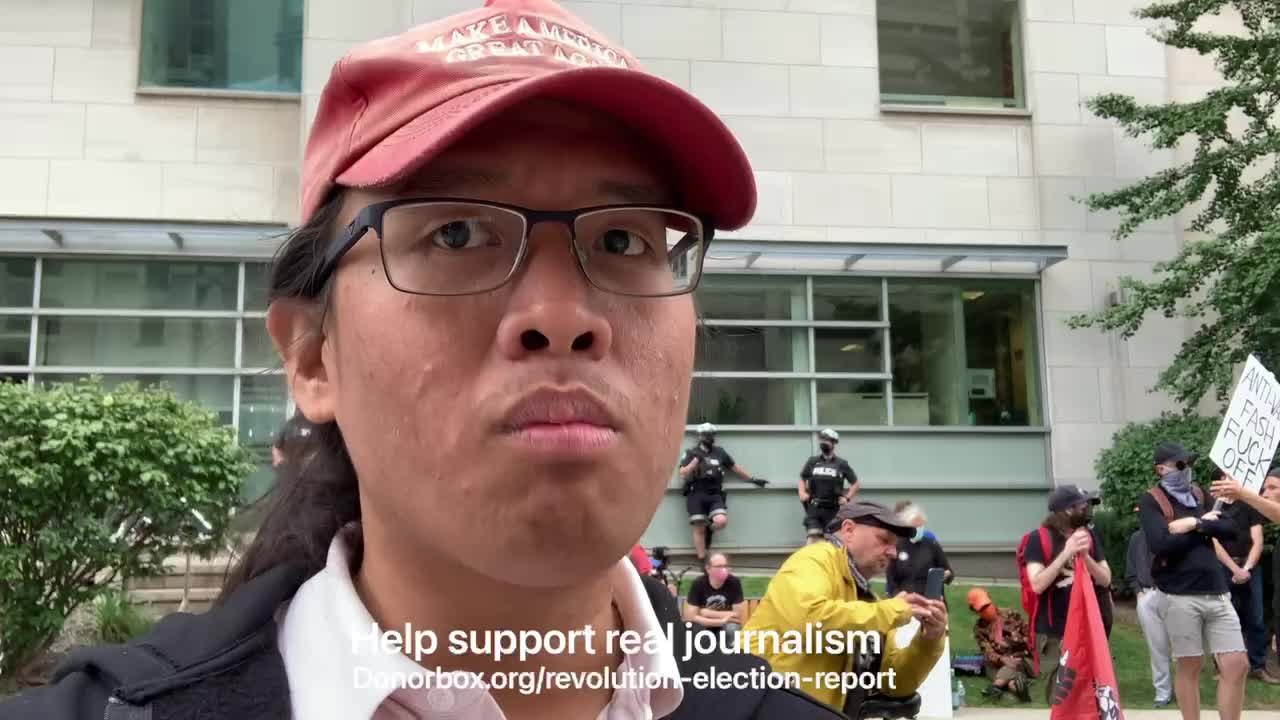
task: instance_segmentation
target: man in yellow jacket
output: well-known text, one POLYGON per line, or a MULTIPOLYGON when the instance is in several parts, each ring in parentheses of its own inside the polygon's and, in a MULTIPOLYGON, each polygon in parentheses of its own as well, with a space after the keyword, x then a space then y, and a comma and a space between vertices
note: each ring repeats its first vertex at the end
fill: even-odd
POLYGON ((909 537, 916 531, 883 506, 872 502, 851 502, 840 507, 825 542, 809 545, 793 554, 769 583, 766 595, 745 626, 744 650, 767 659, 775 673, 798 675, 801 691, 856 718, 856 708, 869 692, 890 697, 909 697, 918 689, 943 652, 947 625, 946 605, 911 593, 880 601, 870 592, 868 580, 883 573, 896 552, 897 537, 909 537), (897 646, 895 630, 916 618, 922 624, 907 646, 897 646))

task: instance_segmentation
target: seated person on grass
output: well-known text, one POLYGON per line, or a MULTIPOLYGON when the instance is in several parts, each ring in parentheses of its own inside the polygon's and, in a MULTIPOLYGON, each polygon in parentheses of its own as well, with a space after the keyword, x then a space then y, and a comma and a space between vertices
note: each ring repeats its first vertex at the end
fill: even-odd
POLYGON ((683 611, 684 620, 712 629, 720 629, 732 635, 741 630, 746 618, 746 600, 740 580, 731 574, 727 555, 716 552, 709 556, 706 565, 706 574, 695 580, 690 589, 683 611))
POLYGON ((979 616, 974 626, 974 637, 983 656, 985 670, 992 683, 983 693, 987 698, 998 699, 1007 691, 1013 694, 1022 702, 1030 702, 1029 687, 1033 669, 1028 642, 1028 623, 1017 611, 997 608, 985 589, 975 587, 968 592, 969 608, 979 616))

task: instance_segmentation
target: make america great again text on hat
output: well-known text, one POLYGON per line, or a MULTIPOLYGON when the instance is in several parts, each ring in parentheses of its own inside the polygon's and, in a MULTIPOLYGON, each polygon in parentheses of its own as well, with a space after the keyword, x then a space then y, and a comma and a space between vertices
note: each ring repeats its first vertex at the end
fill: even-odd
POLYGON ((602 65, 619 68, 628 68, 627 60, 615 50, 564 26, 537 16, 514 16, 502 14, 460 27, 429 40, 421 40, 414 46, 419 53, 443 53, 447 63, 472 62, 491 57, 548 57, 577 66, 585 67, 602 65))

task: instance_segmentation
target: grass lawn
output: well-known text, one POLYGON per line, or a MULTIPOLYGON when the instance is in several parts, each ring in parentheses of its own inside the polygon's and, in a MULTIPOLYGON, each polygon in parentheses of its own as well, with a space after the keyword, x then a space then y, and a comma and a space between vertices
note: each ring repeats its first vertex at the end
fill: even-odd
MULTIPOLYGON (((1131 607, 1119 606, 1116 610, 1110 644, 1122 702, 1126 708, 1139 709, 1150 708, 1155 696, 1150 681, 1149 655, 1146 644, 1131 607)), ((950 646, 952 656, 977 655, 978 651, 972 632, 974 616, 968 609, 966 596, 971 585, 953 585, 947 587, 946 594, 951 611, 950 646)), ((1042 681, 1036 681, 1032 688, 1032 703, 1024 706, 1007 695, 998 702, 991 702, 981 696, 981 692, 989 684, 985 677, 962 677, 966 690, 966 705, 976 707, 1046 707, 1042 681)), ((1251 679, 1246 687, 1246 709, 1280 709, 1280 686, 1269 686, 1251 679)), ((1207 661, 1201 679, 1201 707, 1212 709, 1216 704, 1216 685, 1211 662, 1207 661)), ((1020 608, 1020 590, 1016 587, 986 587, 994 602, 1002 608, 1020 608)), ((744 592, 748 598, 763 597, 769 581, 767 577, 742 577, 744 592)), ((692 580, 687 575, 682 588, 683 596, 692 580)), ((877 590, 883 593, 883 583, 876 583, 877 590)))

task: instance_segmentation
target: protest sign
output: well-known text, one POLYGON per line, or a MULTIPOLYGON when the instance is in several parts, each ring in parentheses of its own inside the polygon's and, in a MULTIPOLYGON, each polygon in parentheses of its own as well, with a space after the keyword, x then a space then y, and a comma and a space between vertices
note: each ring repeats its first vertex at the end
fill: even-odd
POLYGON ((1210 454, 1210 459, 1227 474, 1247 489, 1259 491, 1274 457, 1280 438, 1280 385, 1275 377, 1251 354, 1227 411, 1210 454))

